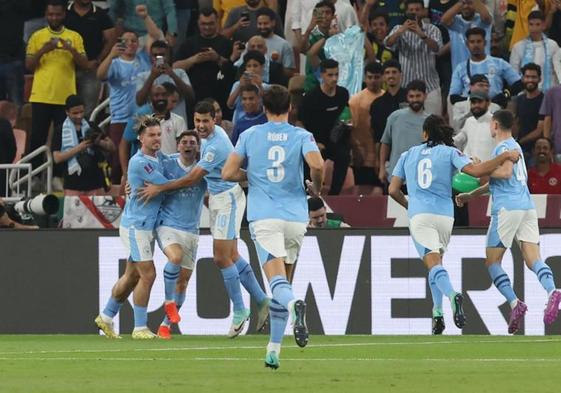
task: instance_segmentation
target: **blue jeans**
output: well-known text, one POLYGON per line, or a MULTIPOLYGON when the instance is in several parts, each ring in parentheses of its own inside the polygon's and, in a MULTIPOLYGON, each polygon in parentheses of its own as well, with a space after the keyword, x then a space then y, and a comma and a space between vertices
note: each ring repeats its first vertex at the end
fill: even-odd
POLYGON ((23 63, 20 59, 15 61, 6 63, 0 63, 0 100, 9 100, 21 107, 23 104, 24 74, 23 63))

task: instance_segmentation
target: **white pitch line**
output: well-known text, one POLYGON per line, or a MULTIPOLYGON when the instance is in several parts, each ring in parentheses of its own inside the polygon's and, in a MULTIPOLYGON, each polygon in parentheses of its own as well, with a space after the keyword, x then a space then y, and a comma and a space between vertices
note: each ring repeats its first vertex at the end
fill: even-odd
MULTIPOLYGON (((538 343, 554 343, 561 342, 561 338, 555 339, 530 339, 508 340, 498 340, 494 339, 484 340, 466 341, 460 340, 408 342, 379 342, 345 343, 311 344, 305 348, 311 349, 320 348, 357 347, 386 346, 447 345, 464 345, 492 343, 499 344, 538 343)), ((82 353, 111 353, 134 352, 164 352, 197 351, 230 350, 239 350, 264 349, 264 345, 258 346, 216 346, 194 347, 151 348, 137 348, 87 349, 65 350, 58 350, 52 351, 48 350, 30 351, 14 351, 0 352, 0 355, 28 355, 41 354, 82 353)), ((284 345, 283 348, 300 348, 295 345, 284 345)))

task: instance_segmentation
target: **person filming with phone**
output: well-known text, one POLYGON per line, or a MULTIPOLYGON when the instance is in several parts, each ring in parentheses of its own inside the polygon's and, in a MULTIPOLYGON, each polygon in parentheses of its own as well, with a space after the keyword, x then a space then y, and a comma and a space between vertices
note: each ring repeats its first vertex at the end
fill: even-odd
MULTIPOLYGON (((259 34, 257 19, 259 11, 262 9, 261 4, 261 0, 245 0, 245 5, 233 8, 228 15, 223 28, 222 33, 225 37, 233 39, 235 41, 246 42, 253 36, 259 34)), ((283 25, 280 17, 276 12, 269 8, 272 12, 275 23, 274 33, 284 38, 284 34, 282 30, 283 25)))

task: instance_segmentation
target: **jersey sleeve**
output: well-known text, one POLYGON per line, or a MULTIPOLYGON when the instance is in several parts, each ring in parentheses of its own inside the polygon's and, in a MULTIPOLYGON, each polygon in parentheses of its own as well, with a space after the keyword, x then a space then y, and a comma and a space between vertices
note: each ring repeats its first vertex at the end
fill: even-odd
POLYGON ((133 165, 132 171, 140 178, 144 181, 147 182, 159 185, 167 183, 168 179, 161 173, 155 164, 147 160, 136 160, 130 164, 133 165))
POLYGON ((197 165, 209 173, 215 168, 219 165, 220 161, 217 150, 213 147, 208 147, 204 152, 199 161, 197 165))
POLYGON ((302 154, 304 157, 307 153, 312 152, 319 152, 319 149, 316 142, 314 137, 313 136, 310 132, 306 132, 303 136, 302 141, 302 154))
POLYGON ((451 162, 454 167, 459 170, 461 170, 467 165, 471 163, 471 160, 463 153, 459 150, 455 148, 453 148, 451 154, 451 162))
POLYGON ((247 139, 247 133, 243 133, 241 134, 240 134, 235 147, 234 152, 240 156, 240 157, 245 158, 247 157, 246 143, 247 139))
POLYGON ((405 153, 402 153, 398 161, 395 166, 393 171, 392 176, 396 176, 404 180, 405 180, 405 170, 404 166, 406 157, 408 152, 403 152, 405 153))
POLYGON ((33 33, 35 34, 32 34, 28 42, 26 53, 29 57, 30 56, 34 55, 39 51, 40 47, 38 40, 38 34, 33 33))
POLYGON ((510 150, 506 144, 502 143, 498 145, 497 145, 493 151, 492 156, 494 158, 507 151, 510 150))

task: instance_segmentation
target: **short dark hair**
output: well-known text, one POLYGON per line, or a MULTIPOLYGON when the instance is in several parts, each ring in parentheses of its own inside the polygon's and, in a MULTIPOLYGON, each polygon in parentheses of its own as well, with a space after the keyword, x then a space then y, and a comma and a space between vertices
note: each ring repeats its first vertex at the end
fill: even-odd
POLYGON ((424 81, 420 80, 413 80, 407 84, 406 89, 406 93, 408 93, 411 91, 419 91, 425 94, 426 94, 426 84, 424 81))
POLYGON ((550 149, 554 148, 553 147, 553 143, 551 139, 543 136, 539 136, 535 141, 534 147, 536 145, 539 140, 545 140, 549 145, 550 149))
POLYGON ((265 64, 265 57, 261 52, 254 50, 250 50, 244 55, 243 59, 243 63, 244 65, 250 60, 254 60, 263 65, 265 64))
POLYGON ((194 108, 194 113, 203 114, 210 114, 213 118, 215 117, 215 113, 214 106, 212 103, 203 100, 197 103, 194 108))
POLYGON ((179 93, 179 91, 177 87, 174 83, 167 81, 169 82, 163 82, 161 85, 165 88, 168 95, 174 94, 175 93, 179 93))
POLYGON ((502 109, 497 111, 492 115, 492 119, 496 121, 499 125, 499 127, 503 130, 511 130, 513 126, 514 122, 514 118, 513 113, 508 110, 502 109))
POLYGON ((542 21, 546 21, 544 20, 546 19, 544 13, 540 10, 535 10, 531 12, 530 12, 528 16, 528 21, 536 19, 538 19, 542 21))
POLYGON ((66 2, 62 0, 47 0, 45 7, 45 11, 48 6, 58 6, 63 7, 64 11, 66 11, 66 2))
POLYGON ((215 103, 219 105, 220 106, 217 100, 211 97, 207 97, 202 100, 199 102, 203 102, 208 103, 214 106, 215 103))
POLYGON ((385 12, 381 11, 377 9, 374 9, 374 10, 370 12, 368 18, 368 22, 370 23, 374 20, 381 17, 382 18, 385 20, 386 24, 390 25, 389 24, 389 15, 385 12))
POLYGON ((266 109, 266 111, 274 115, 282 115, 288 113, 290 106, 290 96, 287 88, 283 86, 279 85, 271 85, 268 89, 264 91, 262 100, 264 108, 266 109))
POLYGON ((419 4, 424 8, 425 8, 424 1, 422 0, 405 0, 404 6, 405 10, 411 4, 419 4))
POLYGON ((319 197, 311 197, 307 199, 308 205, 308 211, 315 211, 325 207, 325 205, 323 199, 319 197))
POLYGON ((320 72, 322 73, 326 71, 328 69, 338 68, 339 67, 339 63, 336 60, 327 58, 327 59, 322 60, 320 64, 320 72))
POLYGON ((326 0, 324 0, 319 2, 314 6, 314 9, 323 8, 329 8, 332 12, 333 15, 336 13, 334 4, 330 1, 326 0))
POLYGON ((472 75, 470 79, 470 85, 474 85, 477 83, 484 82, 488 84, 489 84, 489 80, 486 75, 482 74, 474 74, 476 75, 472 75))
POLYGON ((473 27, 469 29, 468 29, 465 34, 466 39, 469 39, 470 36, 475 35, 480 35, 484 40, 486 36, 486 33, 484 29, 480 27, 473 27))
POLYGON ((256 17, 257 18, 260 16, 268 16, 271 20, 272 21, 276 21, 276 13, 271 9, 267 7, 262 7, 257 10, 256 17))
POLYGON ((248 84, 240 87, 240 97, 243 92, 252 92, 258 95, 259 95, 260 91, 258 87, 256 85, 252 84, 248 84))
POLYGON ((539 77, 540 76, 541 78, 541 68, 538 64, 532 63, 526 63, 521 69, 521 74, 524 75, 524 74, 527 70, 536 71, 539 77))
POLYGON ((218 13, 214 8, 210 7, 204 7, 199 10, 199 16, 203 16, 208 17, 212 15, 216 16, 218 19, 218 13))
POLYGON ((402 71, 400 63, 396 60, 394 59, 390 59, 383 63, 382 68, 385 73, 385 71, 386 69, 391 68, 395 68, 400 72, 402 71))
POLYGON ((79 105, 84 105, 84 101, 83 100, 80 96, 76 95, 71 95, 69 96, 68 96, 65 102, 65 109, 68 110, 74 107, 81 106, 79 105))
POLYGON ((161 40, 156 40, 151 44, 150 49, 151 50, 155 48, 162 48, 168 50, 169 48, 169 46, 165 41, 161 40))
POLYGON ((176 143, 179 143, 182 138, 186 136, 192 136, 196 138, 198 144, 200 144, 200 138, 197 132, 193 130, 185 130, 187 131, 183 131, 176 139, 176 143))
POLYGON ((374 61, 375 62, 370 62, 366 64, 365 69, 364 69, 366 74, 367 71, 368 73, 377 74, 381 74, 383 73, 383 69, 382 65, 378 62, 374 61))
POLYGON ((147 116, 142 116, 138 117, 136 129, 137 129, 137 133, 139 136, 142 135, 147 128, 156 126, 160 126, 160 120, 157 118, 150 115, 145 115, 147 116))

